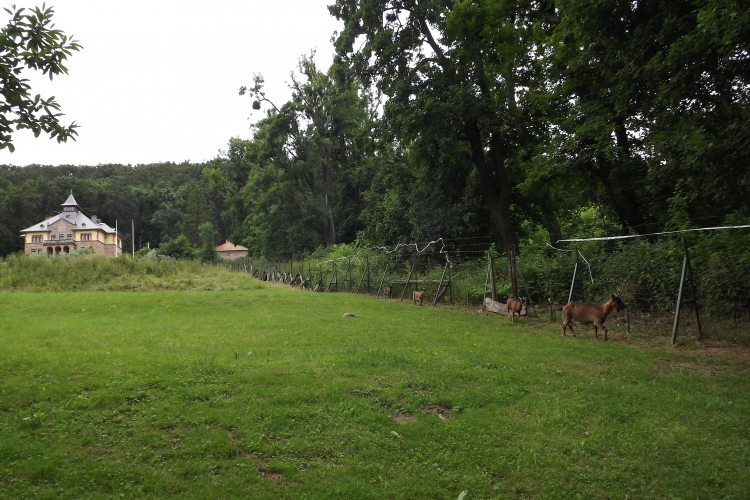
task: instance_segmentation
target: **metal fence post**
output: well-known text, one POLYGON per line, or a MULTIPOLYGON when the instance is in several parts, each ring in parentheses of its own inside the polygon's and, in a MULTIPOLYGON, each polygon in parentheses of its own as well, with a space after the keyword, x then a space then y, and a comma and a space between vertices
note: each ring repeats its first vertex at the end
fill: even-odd
POLYGON ((676 338, 677 332, 682 301, 682 296, 685 276, 686 272, 687 264, 687 255, 683 258, 683 263, 678 294, 677 303, 672 333, 672 345, 676 344, 676 338))

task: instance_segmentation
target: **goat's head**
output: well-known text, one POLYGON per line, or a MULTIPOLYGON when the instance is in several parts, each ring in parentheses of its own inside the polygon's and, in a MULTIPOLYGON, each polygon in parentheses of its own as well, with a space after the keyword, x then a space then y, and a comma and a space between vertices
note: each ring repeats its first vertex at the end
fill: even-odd
POLYGON ((625 304, 624 304, 619 295, 615 294, 613 294, 611 298, 611 302, 612 302, 614 308, 619 312, 619 310, 628 308, 625 304))

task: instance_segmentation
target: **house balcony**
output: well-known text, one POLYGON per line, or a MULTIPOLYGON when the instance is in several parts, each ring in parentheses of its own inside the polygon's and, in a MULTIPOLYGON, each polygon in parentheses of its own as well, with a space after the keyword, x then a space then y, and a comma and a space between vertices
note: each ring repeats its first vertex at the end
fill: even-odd
POLYGON ((43 241, 43 245, 46 246, 67 245, 71 245, 75 246, 77 242, 72 238, 66 238, 62 239, 48 239, 43 241))

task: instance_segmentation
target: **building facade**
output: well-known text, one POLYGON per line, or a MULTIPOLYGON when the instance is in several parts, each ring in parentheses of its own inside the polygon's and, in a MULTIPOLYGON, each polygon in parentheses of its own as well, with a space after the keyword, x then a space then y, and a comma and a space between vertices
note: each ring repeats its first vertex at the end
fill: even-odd
POLYGON ((225 243, 217 247, 216 248, 217 252, 222 259, 234 260, 248 255, 248 250, 246 247, 239 245, 235 245, 227 241, 225 243))
POLYGON ((24 239, 24 246, 26 255, 34 255, 53 256, 68 253, 73 250, 89 247, 97 254, 109 257, 116 257, 122 254, 122 237, 115 230, 94 216, 90 218, 82 213, 72 193, 61 206, 61 213, 21 231, 21 235, 24 239))

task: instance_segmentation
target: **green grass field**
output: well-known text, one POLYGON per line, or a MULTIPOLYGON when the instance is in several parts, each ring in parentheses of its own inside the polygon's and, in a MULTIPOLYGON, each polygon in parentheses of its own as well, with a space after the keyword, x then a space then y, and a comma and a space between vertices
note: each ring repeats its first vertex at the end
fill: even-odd
POLYGON ((276 286, 233 290, 211 291, 0 293, 0 498, 122 498, 455 499, 522 498, 676 498, 693 499, 748 498, 750 486, 750 375, 747 363, 737 358, 709 356, 692 347, 637 349, 612 330, 614 341, 594 341, 592 330, 578 329, 578 338, 561 338, 558 325, 525 317, 512 325, 508 318, 344 294, 314 294, 276 286), (342 318, 345 311, 359 316, 342 318))

